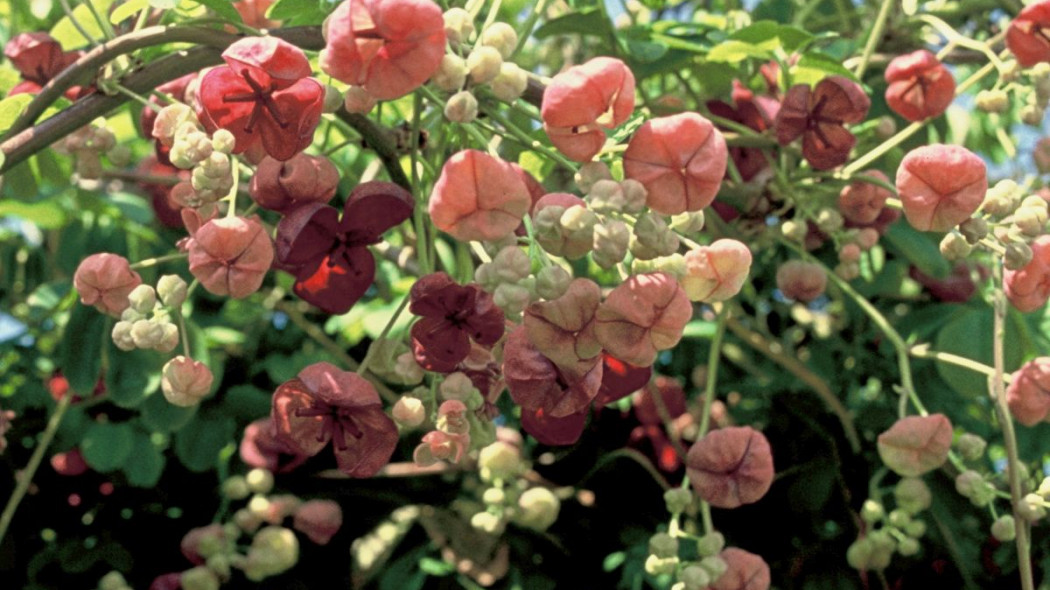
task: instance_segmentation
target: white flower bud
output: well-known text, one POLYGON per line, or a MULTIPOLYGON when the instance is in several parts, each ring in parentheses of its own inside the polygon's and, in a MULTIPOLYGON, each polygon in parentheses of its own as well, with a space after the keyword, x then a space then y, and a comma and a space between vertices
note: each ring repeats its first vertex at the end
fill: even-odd
POLYGON ((173 351, 179 343, 179 334, 178 327, 174 324, 170 322, 159 322, 162 329, 162 335, 159 341, 152 348, 158 352, 167 353, 173 351))
POLYGON ((129 321, 118 321, 114 326, 111 332, 111 336, 114 343, 120 350, 127 351, 135 350, 136 346, 133 338, 131 334, 133 323, 129 321))
POLYGON ((227 155, 231 154, 235 146, 236 140, 234 135, 229 131, 225 129, 218 129, 213 133, 211 141, 214 151, 227 155))
POLYGON ((470 123, 476 119, 478 112, 478 103, 473 94, 469 91, 464 90, 456 93, 450 97, 445 107, 444 112, 445 117, 450 121, 460 123, 470 123))
POLYGON ((140 284, 131 291, 128 296, 130 308, 141 314, 147 314, 153 311, 156 304, 156 292, 152 286, 144 284, 140 284))
POLYGON ((498 99, 509 103, 515 101, 523 95, 528 85, 528 77, 526 72, 519 66, 511 62, 505 62, 501 65, 500 72, 490 83, 490 87, 493 93, 498 99))
POLYGON ((422 401, 417 398, 406 396, 402 396, 394 405, 392 409, 392 416, 395 422, 399 425, 406 428, 415 428, 422 424, 426 417, 426 412, 422 401))
POLYGON ((475 28, 471 14, 464 9, 459 7, 450 9, 443 14, 446 36, 449 42, 455 44, 461 44, 469 42, 470 38, 475 33, 475 28))
POLYGON ((482 31, 480 39, 480 44, 484 46, 489 46, 497 49, 504 60, 509 59, 513 53, 518 41, 518 37, 516 32, 513 27, 504 22, 494 22, 488 26, 482 31))
POLYGON ((466 62, 460 57, 453 54, 445 54, 443 57, 438 69, 432 77, 430 81, 439 89, 449 92, 455 92, 460 90, 464 86, 468 72, 466 62))
POLYGON ((586 195, 590 193, 595 183, 600 180, 613 180, 611 172, 607 164, 600 161, 592 161, 582 165, 574 176, 575 181, 581 193, 586 195))
POLYGON ((497 49, 487 46, 478 46, 469 55, 467 59, 467 67, 472 81, 476 84, 484 84, 489 82, 499 75, 503 60, 501 54, 497 49))
POLYGON ((539 531, 543 531, 550 527, 557 519, 560 508, 560 501, 550 490, 544 487, 534 487, 525 491, 519 498, 518 503, 519 511, 515 516, 515 520, 519 525, 539 531))
POLYGON ((188 286, 185 280, 177 275, 164 275, 158 280, 156 292, 159 296, 162 303, 166 306, 174 308, 180 307, 187 297, 188 286))

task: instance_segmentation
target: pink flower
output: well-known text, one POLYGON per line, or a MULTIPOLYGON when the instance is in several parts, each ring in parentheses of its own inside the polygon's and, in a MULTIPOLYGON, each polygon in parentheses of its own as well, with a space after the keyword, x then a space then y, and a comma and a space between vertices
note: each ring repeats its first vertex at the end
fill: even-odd
POLYGON ((885 78, 888 84, 885 95, 888 107, 905 119, 913 122, 938 116, 946 110, 954 98, 956 85, 951 73, 936 57, 933 53, 923 49, 909 54, 898 56, 891 61, 885 72, 885 78))
POLYGON ((128 294, 142 282, 138 273, 131 269, 128 260, 121 256, 109 253, 101 253, 89 256, 80 263, 74 275, 74 288, 78 291, 82 304, 93 305, 101 312, 116 317, 129 307, 128 294))
POLYGON ((613 356, 633 365, 648 366, 654 362, 657 352, 671 348, 680 341, 685 325, 692 316, 692 307, 685 293, 676 280, 668 273, 659 272, 632 276, 612 291, 596 312, 596 336, 603 348, 613 356))
POLYGON ((693 444, 688 453, 686 461, 687 474, 697 494, 713 506, 721 508, 734 508, 759 501, 768 491, 773 481, 774 469, 770 445, 762 433, 749 427, 730 427, 711 431, 693 444))
POLYGON ((564 210, 577 206, 587 208, 586 202, 577 196, 567 193, 551 193, 544 196, 534 203, 532 212, 533 226, 536 231, 536 238, 542 248, 549 253, 558 256, 562 256, 570 260, 577 260, 593 250, 594 237, 592 227, 582 231, 568 231, 560 223, 553 227, 554 231, 544 232, 539 231, 535 220, 540 212, 549 207, 558 207, 564 210))
MULTIPOLYGON (((861 180, 857 180, 843 188, 839 196, 838 204, 840 212, 846 220, 861 224, 869 224, 875 221, 883 210, 887 199, 893 195, 889 190, 881 186, 861 180)), ((863 175, 873 177, 888 183, 889 179, 884 173, 878 170, 864 171, 863 175)))
POLYGON ((601 291, 598 285, 589 279, 575 279, 570 284, 567 291, 560 297, 554 300, 530 304, 525 311, 523 323, 529 340, 535 348, 554 363, 571 365, 578 361, 591 359, 600 355, 601 349, 594 333, 594 315, 601 301, 601 291))
POLYGON ((365 478, 375 475, 389 460, 397 444, 398 436, 396 424, 384 413, 378 393, 369 382, 355 373, 343 371, 326 362, 319 362, 304 368, 297 377, 279 386, 273 397, 272 418, 277 438, 299 453, 310 456, 316 455, 332 440, 338 468, 352 477, 365 478))
POLYGON ((210 392, 213 381, 213 376, 209 368, 204 364, 187 357, 179 355, 166 363, 163 367, 161 385, 164 396, 172 404, 183 407, 191 407, 200 402, 202 398, 210 392))
POLYGON ((249 37, 233 43, 221 54, 228 65, 212 69, 201 79, 197 115, 209 133, 223 127, 236 137, 234 152, 239 154, 261 146, 272 158, 286 161, 312 144, 314 132, 320 120, 325 92, 319 81, 309 77, 311 69, 305 54, 298 48, 276 37, 249 37))
POLYGON ((606 140, 604 129, 611 129, 624 123, 634 110, 635 80, 629 68, 620 60, 607 57, 597 57, 583 64, 571 67, 555 76, 544 92, 541 108, 541 116, 546 131, 553 145, 570 159, 580 162, 588 162, 600 151, 606 140))
POLYGON ((1050 414, 1050 357, 1040 357, 1028 362, 1012 374, 1010 383, 1006 391, 1009 408, 1015 419, 1021 424, 1031 427, 1046 420, 1050 414))
POLYGON ((888 430, 878 436, 878 452, 885 465, 901 476, 914 477, 930 472, 944 464, 947 459, 952 440, 952 426, 950 421, 944 414, 935 414, 927 416, 910 416, 900 419, 888 430))
MULTIPOLYGON (((770 96, 757 95, 737 80, 733 80, 733 88, 731 96, 735 106, 718 100, 707 101, 707 106, 712 114, 744 125, 761 133, 772 127, 780 106, 779 101, 770 96)), ((729 155, 733 160, 743 180, 748 182, 769 165, 761 148, 745 147, 729 147, 729 155)))
POLYGON ((339 181, 339 173, 331 161, 324 157, 299 154, 284 162, 269 157, 264 158, 258 165, 250 183, 250 197, 263 208, 282 213, 287 213, 303 203, 327 203, 334 197, 339 181))
POLYGON ((724 137, 709 120, 696 113, 682 113, 676 115, 651 119, 642 125, 633 135, 623 156, 625 177, 641 182, 647 190, 647 205, 653 210, 666 215, 673 215, 688 211, 697 211, 711 204, 719 190, 726 171, 728 153, 724 137))
POLYGON ((482 346, 491 347, 503 336, 505 318, 502 310, 495 305, 492 296, 474 284, 459 286, 444 271, 423 276, 413 286, 410 293, 411 301, 408 311, 422 318, 411 327, 412 346, 417 363, 427 370, 446 373, 451 372, 470 354, 472 341, 482 346))
MULTIPOLYGON (((59 42, 47 33, 41 32, 16 34, 5 46, 4 53, 21 75, 23 80, 8 92, 8 96, 24 93, 36 94, 42 87, 83 56, 83 51, 63 51, 59 42)), ((75 100, 85 92, 81 86, 75 86, 66 91, 65 96, 71 100, 75 100)))
POLYGON ((299 506, 294 513, 293 527, 306 535, 310 540, 319 545, 326 545, 342 526, 343 520, 343 514, 339 504, 331 500, 310 500, 299 506))
POLYGON ((413 461, 420 466, 428 466, 440 461, 447 461, 451 463, 459 463, 468 449, 470 442, 469 433, 454 434, 438 430, 428 432, 422 437, 421 444, 417 446, 413 453, 413 461))
POLYGON ((710 590, 768 590, 771 583, 771 577, 769 565, 759 556, 735 547, 729 547, 720 552, 720 557, 726 562, 727 570, 710 586, 710 590))
POLYGON ((778 142, 782 145, 787 145, 799 137, 803 138, 802 155, 815 170, 830 169, 845 163, 857 139, 844 126, 857 123, 864 119, 870 106, 870 100, 858 84, 842 76, 830 76, 820 81, 812 90, 807 84, 794 85, 785 96, 775 122, 778 142))
POLYGON ((1006 41, 1007 47, 1014 55, 1021 66, 1029 67, 1041 62, 1050 62, 1050 39, 1047 34, 1050 29, 1050 1, 1043 0, 1025 6, 1010 24, 1007 32, 1006 41))
POLYGON ((738 294, 748 276, 752 261, 752 254, 745 244, 733 239, 720 239, 707 246, 703 246, 689 251, 685 256, 686 274, 679 282, 690 300, 709 302, 724 301, 738 294))
POLYGON ((914 149, 904 157, 897 172, 896 184, 902 203, 905 216, 910 224, 921 231, 946 232, 969 218, 983 202, 987 187, 986 166, 978 156, 961 146, 940 144, 933 144, 914 149))
POLYGON ((446 40, 443 17, 440 7, 430 0, 347 0, 340 4, 326 21, 324 28, 326 46, 320 57, 320 67, 324 72, 345 83, 363 87, 376 100, 388 100, 400 97, 419 87, 436 72, 445 53, 446 40))
POLYGON ((258 290, 274 259, 274 247, 260 222, 256 218, 224 217, 205 222, 193 235, 193 239, 189 245, 189 270, 209 292, 219 295, 228 295, 234 298, 243 298, 258 290))
POLYGON ((776 275, 777 288, 781 291, 785 298, 807 303, 812 301, 824 293, 827 283, 827 276, 821 264, 807 262, 800 260, 794 259, 786 262, 778 268, 776 275))
POLYGON ((519 225, 533 203, 530 194, 520 174, 508 163, 476 150, 463 150, 453 155, 444 165, 429 199, 429 213, 435 226, 460 241, 485 241, 499 239, 513 232, 519 225))
POLYGON ((297 277, 293 291, 301 298, 331 314, 344 314, 362 297, 375 280, 375 260, 368 246, 379 243, 384 233, 412 216, 414 201, 409 192, 391 182, 370 181, 356 187, 347 199, 340 219, 338 209, 314 201, 299 205, 279 222, 277 234, 277 258, 282 268, 297 277))
POLYGON ((239 448, 239 454, 242 461, 252 467, 263 468, 275 473, 283 473, 291 471, 306 461, 308 457, 298 452, 292 447, 277 438, 272 419, 268 417, 254 421, 246 427, 239 448))
POLYGON ((1004 270, 1004 290, 1009 301, 1018 310, 1025 313, 1034 311, 1044 306, 1050 296, 1050 235, 1041 235, 1030 244, 1033 255, 1028 264, 1018 270, 1004 270))

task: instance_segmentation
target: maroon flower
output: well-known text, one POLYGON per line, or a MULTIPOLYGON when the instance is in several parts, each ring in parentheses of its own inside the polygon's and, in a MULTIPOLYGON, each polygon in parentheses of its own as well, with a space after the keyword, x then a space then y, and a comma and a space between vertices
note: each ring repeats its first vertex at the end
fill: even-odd
POLYGON ((303 299, 332 314, 344 314, 362 297, 374 280, 375 261, 367 246, 381 242, 383 233, 412 216, 413 202, 411 194, 393 183, 373 181, 357 186, 347 199, 341 220, 337 209, 317 202, 303 204, 280 221, 277 234, 277 259, 281 267, 297 277, 293 291, 303 299))
MULTIPOLYGON (((780 106, 779 102, 774 98, 769 96, 757 95, 738 80, 734 80, 731 97, 735 106, 719 100, 708 101, 707 106, 712 114, 744 125, 760 133, 764 132, 772 127, 780 106)), ((744 181, 749 181, 769 165, 764 155, 762 149, 750 147, 729 147, 729 153, 744 181)))
POLYGON ((492 296, 474 284, 462 286, 457 284, 443 271, 422 277, 412 286, 409 310, 414 314, 423 317, 411 328, 412 346, 416 361, 426 370, 445 373, 453 371, 460 362, 466 359, 471 350, 471 340, 482 346, 491 347, 503 336, 505 317, 502 310, 495 305, 492 296))
POLYGON ((511 398, 526 411, 543 410, 544 415, 554 418, 561 418, 587 410, 601 387, 603 366, 597 356, 583 360, 560 359, 557 365, 533 345, 529 339, 528 330, 523 326, 514 330, 508 337, 504 349, 504 375, 511 398))
POLYGON ((770 488, 774 477, 774 468, 770 445, 762 433, 749 427, 730 427, 709 432, 702 438, 696 441, 690 449, 686 458, 687 474, 697 494, 713 506, 720 508, 734 508, 759 501, 770 488))
POLYGON ((597 408, 607 405, 643 388, 649 382, 652 375, 652 366, 636 366, 625 362, 603 351, 602 355, 603 367, 601 387, 594 401, 597 408))
POLYGON ((310 76, 311 70, 305 54, 295 46, 274 37, 253 37, 234 42, 222 55, 228 65, 210 70, 200 81, 198 116, 209 132, 222 128, 229 130, 236 139, 234 153, 242 153, 260 145, 273 158, 284 162, 310 145, 321 115, 325 93, 323 86, 310 76))
POLYGON ((366 380, 355 373, 342 371, 327 362, 319 362, 305 368, 293 379, 279 386, 273 397, 272 419, 277 438, 299 453, 311 456, 316 455, 332 440, 339 469, 352 477, 365 478, 376 474, 389 460, 397 444, 398 436, 396 424, 385 413, 376 389, 366 380))
POLYGON ((870 106, 870 100, 858 84, 842 76, 830 76, 820 81, 813 89, 804 84, 794 86, 787 92, 775 121, 778 142, 782 145, 787 145, 799 137, 803 138, 802 154, 814 169, 823 170, 833 168, 846 162, 856 139, 843 125, 861 122, 866 115, 870 106))
POLYGON ((524 430, 542 444, 552 446, 565 446, 573 444, 578 441, 584 429, 589 411, 587 407, 579 412, 560 418, 555 418, 548 415, 541 408, 533 411, 522 409, 521 424, 524 430))
MULTIPOLYGON (((60 43, 44 31, 18 34, 8 42, 4 50, 4 54, 21 74, 23 81, 9 91, 8 96, 26 93, 35 94, 52 79, 75 62, 84 54, 80 51, 63 52, 60 43)), ((79 85, 68 89, 65 96, 71 100, 78 98, 83 90, 79 85)))

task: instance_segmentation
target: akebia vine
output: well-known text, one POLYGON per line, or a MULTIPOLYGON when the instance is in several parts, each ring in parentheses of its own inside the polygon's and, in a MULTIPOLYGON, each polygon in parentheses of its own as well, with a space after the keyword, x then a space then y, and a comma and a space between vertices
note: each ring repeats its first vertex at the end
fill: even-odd
POLYGON ((614 587, 716 590, 824 587, 1035 587, 1046 584, 1050 375, 1045 313, 1050 294, 1048 139, 1028 147, 1015 124, 1039 128, 1050 100, 1050 0, 988 10, 930 2, 795 6, 761 0, 752 12, 688 0, 635 2, 455 0, 65 0, 0 8, 11 20, 0 78, 0 301, 0 450, 15 477, 0 522, 0 549, 14 548, 14 585, 47 589, 57 567, 102 590, 316 587, 614 587), (148 549, 123 521, 165 514, 148 549), (55 498, 77 514, 75 527, 40 507, 55 498), (825 6, 849 24, 829 33, 825 6), (177 488, 184 477, 195 491, 188 502, 177 488))

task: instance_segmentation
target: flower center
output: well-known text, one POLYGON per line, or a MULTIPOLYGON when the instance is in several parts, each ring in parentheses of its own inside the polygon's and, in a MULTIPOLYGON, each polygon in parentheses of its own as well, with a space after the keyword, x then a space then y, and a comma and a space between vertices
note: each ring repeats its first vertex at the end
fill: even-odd
POLYGON ((295 411, 296 417, 314 417, 319 416, 323 417, 322 429, 316 440, 322 442, 332 439, 337 450, 343 451, 348 448, 346 440, 347 433, 355 439, 361 439, 364 433, 357 424, 350 410, 327 404, 319 400, 315 399, 310 407, 302 408, 295 411))
POLYGON ((244 133, 251 133, 260 116, 265 112, 269 113, 272 119, 283 129, 288 127, 289 123, 284 120, 273 97, 275 87, 272 82, 268 88, 264 88, 249 75, 248 71, 243 71, 242 75, 252 91, 232 94, 223 97, 223 103, 250 102, 255 103, 244 129, 244 133))

